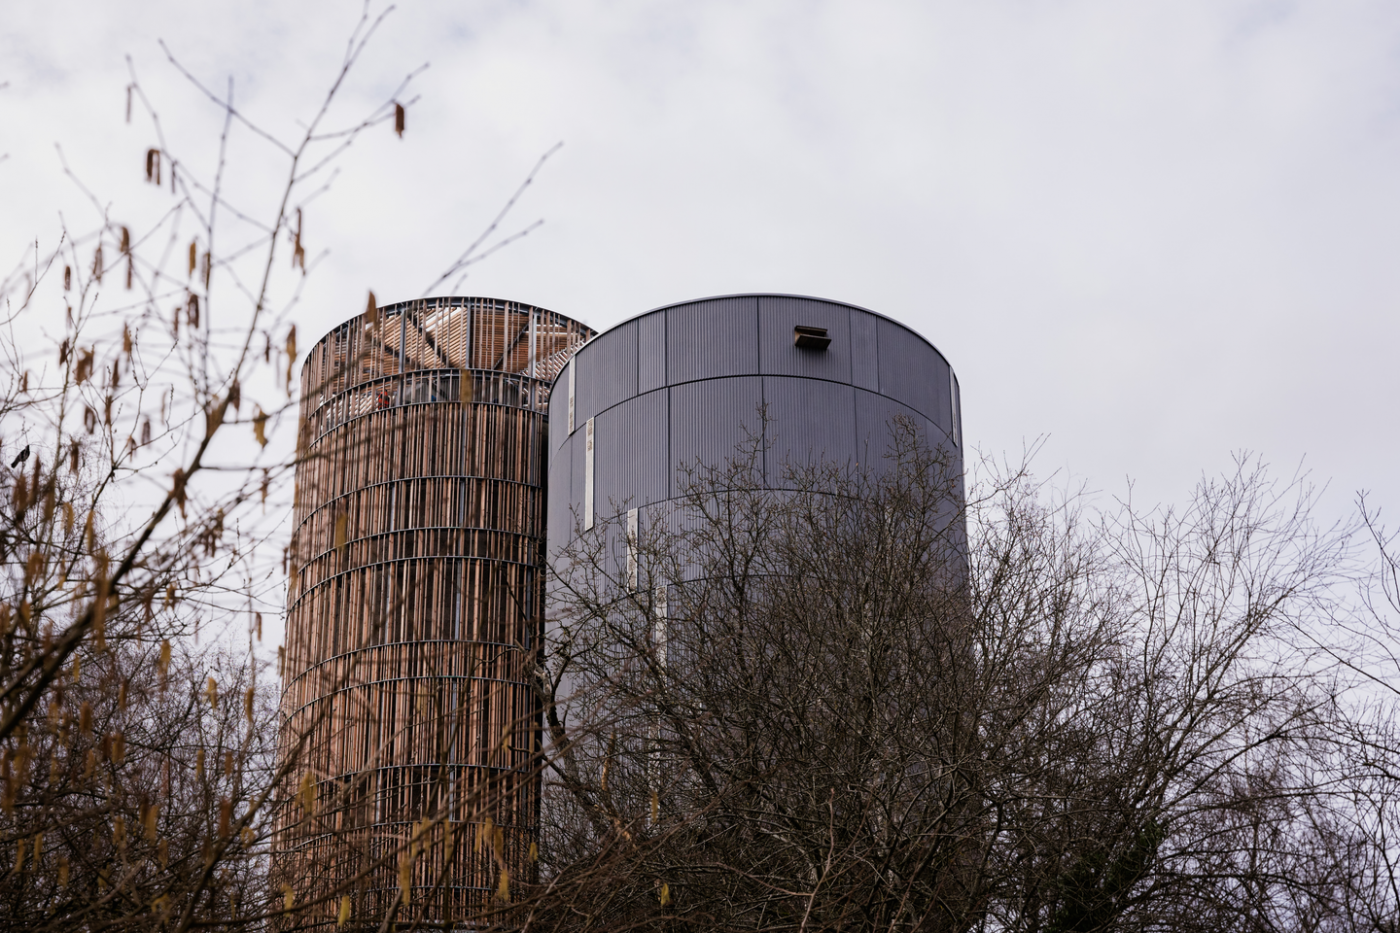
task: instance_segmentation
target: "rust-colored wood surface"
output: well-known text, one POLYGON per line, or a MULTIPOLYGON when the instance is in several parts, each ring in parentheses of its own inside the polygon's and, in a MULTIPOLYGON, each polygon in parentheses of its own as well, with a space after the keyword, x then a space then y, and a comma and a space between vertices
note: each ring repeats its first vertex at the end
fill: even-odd
POLYGON ((528 678, 541 632, 545 522, 545 418, 549 384, 592 331, 558 314, 518 303, 476 298, 436 298, 390 306, 343 323, 313 347, 302 369, 301 428, 290 561, 281 755, 296 764, 287 786, 295 794, 310 773, 315 807, 292 806, 275 839, 277 877, 291 886, 297 904, 322 900, 294 925, 335 925, 342 895, 349 894, 354 926, 378 925, 409 881, 409 900, 399 925, 417 918, 431 926, 457 923, 491 904, 505 874, 513 885, 533 881, 539 781, 532 769, 541 712, 528 678), (400 852, 416 833, 422 843, 403 874, 400 852))

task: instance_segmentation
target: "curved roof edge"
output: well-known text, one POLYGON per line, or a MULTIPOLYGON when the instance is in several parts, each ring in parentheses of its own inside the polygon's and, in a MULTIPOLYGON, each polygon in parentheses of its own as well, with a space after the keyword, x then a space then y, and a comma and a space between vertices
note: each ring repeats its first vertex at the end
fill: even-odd
POLYGON ((700 297, 660 305, 620 321, 604 330, 597 331, 593 337, 576 349, 575 353, 619 327, 648 315, 669 309, 702 302, 738 298, 789 298, 820 302, 841 306, 864 312, 885 320, 907 331, 924 342, 940 356, 946 364, 953 368, 950 360, 934 343, 918 331, 898 319, 874 310, 849 302, 818 296, 777 292, 741 292, 700 297))

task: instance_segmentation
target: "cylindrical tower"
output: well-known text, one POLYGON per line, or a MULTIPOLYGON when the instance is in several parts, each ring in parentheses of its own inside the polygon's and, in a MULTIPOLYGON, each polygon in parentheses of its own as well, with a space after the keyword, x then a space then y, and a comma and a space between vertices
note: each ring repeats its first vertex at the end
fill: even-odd
POLYGON ((435 298, 393 305, 350 319, 313 346, 303 367, 300 435, 286 635, 281 753, 300 801, 283 822, 277 841, 278 874, 293 886, 297 902, 326 898, 308 920, 335 925, 344 894, 357 924, 379 923, 407 883, 410 915, 430 925, 451 924, 484 905, 503 882, 532 879, 531 847, 538 830, 538 776, 532 772, 540 709, 529 679, 540 636, 545 526, 545 436, 547 387, 591 330, 559 314, 520 303, 481 298, 435 298))
POLYGON ((670 509, 670 502, 681 495, 682 471, 697 463, 719 465, 752 437, 761 441, 765 485, 782 489, 784 465, 826 462, 864 464, 881 471, 896 417, 903 416, 929 448, 941 448, 958 481, 963 473, 959 384, 948 362, 930 342, 905 326, 866 309, 824 299, 778 294, 746 294, 691 301, 657 308, 604 332, 576 354, 553 387, 550 404, 549 554, 567 545, 576 530, 613 517, 624 504, 639 513, 628 519, 645 525, 670 509))

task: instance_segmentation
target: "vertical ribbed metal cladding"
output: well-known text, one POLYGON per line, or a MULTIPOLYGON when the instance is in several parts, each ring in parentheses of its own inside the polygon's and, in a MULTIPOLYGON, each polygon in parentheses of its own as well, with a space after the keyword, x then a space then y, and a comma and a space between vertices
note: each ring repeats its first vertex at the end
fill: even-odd
MULTIPOLYGON (((548 426, 549 446, 548 457, 550 461, 557 454, 567 439, 568 433, 568 398, 566 392, 552 392, 549 397, 548 408, 549 421, 548 426)), ((561 380, 567 379, 570 362, 561 375, 561 380)))
POLYGON ((946 432, 951 428, 947 413, 949 404, 948 397, 949 365, 937 351, 924 342, 907 339, 907 331, 895 322, 881 319, 878 323, 879 357, 879 392, 883 395, 899 400, 938 425, 946 432))
POLYGON ((813 466, 819 461, 846 463, 856 460, 856 430, 855 389, 849 385, 822 380, 771 376, 764 376, 764 392, 769 420, 765 440, 767 449, 765 482, 772 488, 786 488, 785 471, 788 466, 813 466))
POLYGON ((761 377, 742 376, 688 383, 670 388, 670 497, 681 494, 685 471, 698 463, 721 467, 725 460, 740 454, 752 438, 762 438, 761 408, 763 401, 761 377))
POLYGON ((638 335, 638 392, 645 393, 667 385, 666 360, 666 315, 663 311, 645 315, 637 319, 638 335))
POLYGON ((872 391, 879 391, 879 365, 877 332, 880 319, 875 315, 865 311, 852 309, 850 316, 852 375, 851 382, 855 387, 872 391))
POLYGON ((533 877, 528 851, 538 832, 538 779, 531 771, 540 714, 528 677, 542 622, 547 395, 549 383, 592 331, 562 315, 521 303, 481 298, 436 298, 384 307, 373 322, 362 315, 336 328, 312 348, 302 369, 301 422, 291 548, 280 756, 294 765, 291 791, 309 779, 315 806, 288 811, 274 838, 274 871, 302 903, 325 899, 299 926, 335 927, 340 896, 350 895, 355 924, 378 923, 401 892, 395 853, 422 820, 435 817, 409 879, 411 908, 428 926, 450 926, 489 902, 503 864, 516 880, 533 877), (474 847, 471 840, 488 818, 495 828, 491 846, 474 847))
POLYGON ((616 327, 614 338, 605 343, 587 346, 580 350, 575 360, 578 399, 575 423, 581 423, 625 399, 635 396, 638 390, 637 370, 638 366, 636 321, 616 327))
POLYGON ((856 460, 878 470, 883 458, 895 439, 895 419, 908 420, 923 443, 932 448, 948 445, 949 440, 943 429, 912 408, 886 396, 857 389, 855 393, 856 427, 856 460))
POLYGON ((613 515, 618 509, 646 505, 669 497, 667 478, 670 469, 665 442, 664 429, 668 401, 666 390, 659 390, 630 399, 612 407, 597 416, 598 436, 607 440, 596 448, 596 501, 600 515, 613 515))
POLYGON ((779 374, 831 380, 849 384, 851 380, 850 308, 835 303, 797 298, 764 296, 759 299, 760 343, 761 352, 760 369, 765 374, 779 374), (818 352, 799 348, 794 344, 794 329, 798 326, 814 326, 826 329, 832 341, 827 350, 818 352))
POLYGON ((670 308, 666 312, 667 380, 669 385, 678 385, 692 380, 758 373, 758 299, 755 295, 700 301, 670 308))

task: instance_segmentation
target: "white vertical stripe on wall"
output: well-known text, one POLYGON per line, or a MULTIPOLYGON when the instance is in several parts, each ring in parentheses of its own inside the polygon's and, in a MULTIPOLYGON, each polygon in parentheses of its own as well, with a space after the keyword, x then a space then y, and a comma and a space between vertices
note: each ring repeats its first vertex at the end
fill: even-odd
POLYGON ((627 541, 626 574, 627 586, 630 591, 636 591, 638 584, 638 508, 631 508, 627 514, 627 541))
POLYGON ((575 406, 576 384, 576 360, 571 360, 568 364, 568 403, 567 428, 570 435, 575 431, 575 406))
POLYGON ((591 416, 586 423, 585 455, 584 498, 584 530, 592 529, 594 523, 594 478, 595 426, 595 419, 591 416))

